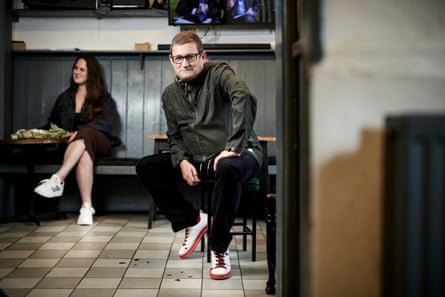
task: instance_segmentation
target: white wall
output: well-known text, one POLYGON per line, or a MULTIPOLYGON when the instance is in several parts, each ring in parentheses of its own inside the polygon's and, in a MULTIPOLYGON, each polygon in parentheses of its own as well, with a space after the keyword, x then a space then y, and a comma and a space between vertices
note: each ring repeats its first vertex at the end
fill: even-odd
POLYGON ((326 1, 323 13, 324 21, 323 41, 325 56, 322 62, 314 68, 313 85, 313 147, 315 151, 313 160, 314 166, 318 166, 335 155, 337 151, 349 151, 357 149, 359 143, 360 131, 363 126, 381 129, 386 115, 392 113, 419 111, 445 111, 445 1, 439 0, 381 0, 377 1, 357 0, 326 1))
MULTIPOLYGON (((173 36, 180 31, 180 27, 168 26, 166 17, 126 18, 106 18, 102 19, 88 18, 29 18, 21 17, 18 23, 13 23, 13 40, 20 40, 25 41, 28 49, 49 49, 54 50, 78 48, 85 50, 133 50, 135 43, 149 42, 152 46, 152 50, 156 50, 158 44, 169 44, 173 36)), ((228 30, 215 27, 208 29, 200 29, 196 31, 203 39, 205 43, 273 43, 275 39, 274 30, 263 29, 257 30, 228 30)))
POLYGON ((311 97, 310 101, 311 135, 311 156, 312 192, 311 203, 312 221, 311 240, 312 252, 312 296, 323 297, 349 296, 374 297, 380 296, 381 280, 381 256, 383 172, 383 140, 385 119, 388 115, 417 112, 445 112, 445 0, 376 0, 332 0, 322 2, 322 41, 324 48, 324 59, 311 69, 311 97))

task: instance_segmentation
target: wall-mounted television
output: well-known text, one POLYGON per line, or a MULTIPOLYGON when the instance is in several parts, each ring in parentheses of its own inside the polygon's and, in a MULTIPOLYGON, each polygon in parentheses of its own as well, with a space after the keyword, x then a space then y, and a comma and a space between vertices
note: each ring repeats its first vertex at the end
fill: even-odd
POLYGON ((236 26, 240 25, 261 26, 269 26, 274 24, 275 12, 275 0, 168 0, 168 24, 173 26, 182 25, 180 26, 195 25, 223 25, 236 26))

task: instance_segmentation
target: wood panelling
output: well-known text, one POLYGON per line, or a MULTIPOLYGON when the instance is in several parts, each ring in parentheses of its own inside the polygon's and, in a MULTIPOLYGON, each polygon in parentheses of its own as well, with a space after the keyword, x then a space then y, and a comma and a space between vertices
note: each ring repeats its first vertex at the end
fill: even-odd
MULTIPOLYGON (((108 88, 116 103, 120 117, 119 122, 115 123, 115 133, 122 138, 123 144, 113 153, 119 157, 139 157, 153 153, 153 140, 145 138, 149 134, 163 134, 166 130, 166 125, 161 106, 160 97, 162 91, 174 78, 174 73, 167 58, 167 53, 140 54, 130 53, 104 53, 98 52, 96 56, 104 67, 108 88)), ((22 128, 28 129, 40 126, 45 123, 56 97, 68 86, 71 73, 71 67, 77 53, 43 52, 33 52, 15 53, 13 61, 13 89, 12 132, 22 128)), ((213 53, 209 52, 209 60, 227 61, 239 76, 244 79, 251 90, 258 100, 258 109, 256 125, 257 134, 265 136, 275 136, 275 59, 273 53, 251 53, 235 54, 213 53)), ((269 151, 274 153, 273 146, 269 151)))

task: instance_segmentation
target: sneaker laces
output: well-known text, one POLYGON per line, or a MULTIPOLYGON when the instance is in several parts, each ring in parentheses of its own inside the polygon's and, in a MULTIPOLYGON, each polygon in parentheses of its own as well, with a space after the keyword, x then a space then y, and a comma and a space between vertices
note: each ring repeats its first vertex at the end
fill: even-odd
POLYGON ((40 185, 48 182, 49 181, 51 180, 49 179, 44 179, 40 181, 39 184, 40 185))
POLYGON ((216 253, 215 251, 214 256, 216 261, 214 269, 215 268, 224 268, 226 267, 225 262, 225 253, 216 253))
MULTIPOLYGON (((184 246, 187 245, 188 239, 189 241, 189 236, 191 228, 192 227, 189 227, 185 228, 185 236, 184 241, 182 245, 184 246)), ((199 215, 197 222, 197 224, 195 226, 200 223, 201 219, 201 218, 199 215)))
POLYGON ((49 182, 54 179, 58 185, 59 184, 62 185, 63 183, 60 179, 60 178, 54 175, 50 178, 44 179, 39 182, 39 185, 42 184, 49 182))
POLYGON ((185 237, 184 241, 182 245, 184 246, 188 244, 187 243, 189 239, 190 230, 191 229, 187 228, 185 230, 185 237))

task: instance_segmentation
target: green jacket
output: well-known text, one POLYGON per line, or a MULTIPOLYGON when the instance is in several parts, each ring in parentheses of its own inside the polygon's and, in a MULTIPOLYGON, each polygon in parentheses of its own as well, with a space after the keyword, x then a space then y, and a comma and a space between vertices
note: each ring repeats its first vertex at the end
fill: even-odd
POLYGON ((256 114, 256 99, 250 92, 246 84, 237 77, 232 69, 225 63, 208 62, 199 76, 186 84, 189 90, 186 96, 181 82, 175 82, 166 87, 162 95, 162 103, 167 122, 167 134, 174 168, 184 159, 199 162, 204 162, 214 157, 223 150, 231 150, 239 153, 247 151, 253 155, 261 168, 263 158, 261 145, 253 128, 256 114))

